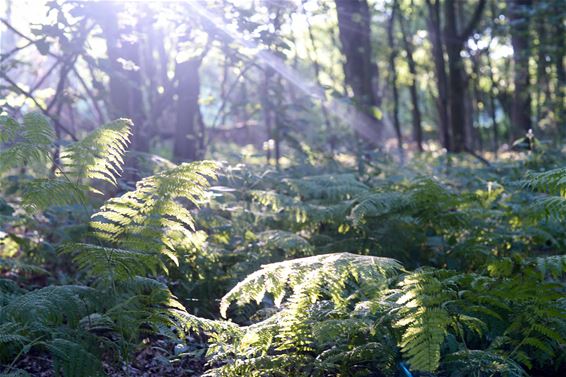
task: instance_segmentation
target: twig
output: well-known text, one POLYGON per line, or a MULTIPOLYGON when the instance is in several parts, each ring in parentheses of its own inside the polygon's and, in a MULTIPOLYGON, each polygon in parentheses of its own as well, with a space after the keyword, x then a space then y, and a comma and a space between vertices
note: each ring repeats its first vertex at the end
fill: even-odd
POLYGON ((31 94, 40 87, 51 74, 60 63, 59 59, 58 61, 57 59, 55 62, 40 80, 31 88, 30 93, 31 94))
POLYGON ((63 131, 71 137, 74 141, 78 141, 78 139, 73 132, 63 125, 61 123, 58 119, 50 114, 35 98, 31 93, 22 88, 5 74, 0 71, 0 75, 11 85, 21 93, 31 100, 43 114, 49 118, 63 131))
POLYGON ((97 101, 94 95, 90 90, 88 86, 82 77, 78 72, 78 71, 74 65, 72 68, 73 72, 78 79, 81 85, 85 91, 87 95, 91 101, 93 106, 96 111, 99 118, 99 122, 103 123, 105 122, 105 118, 103 113, 97 102, 97 101))
POLYGON ((4 61, 17 52, 26 48, 34 44, 34 42, 30 41, 25 45, 20 47, 16 47, 11 50, 10 51, 3 54, 0 54, 1 58, 0 59, 0 63, 4 61))
POLYGON ((491 167, 491 163, 487 160, 481 156, 479 155, 474 151, 467 147, 463 149, 465 150, 464 151, 477 159, 486 166, 491 167))

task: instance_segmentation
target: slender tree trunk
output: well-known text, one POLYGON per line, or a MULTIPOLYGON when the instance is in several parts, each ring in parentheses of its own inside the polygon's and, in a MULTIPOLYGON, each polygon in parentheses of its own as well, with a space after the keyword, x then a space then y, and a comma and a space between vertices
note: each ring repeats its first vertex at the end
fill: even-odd
MULTIPOLYGON (((366 0, 335 0, 338 19, 338 25, 341 49, 346 59, 344 67, 346 83, 352 90, 355 104, 360 111, 365 114, 370 122, 375 134, 379 134, 381 130, 381 123, 374 115, 374 106, 379 103, 374 92, 373 84, 378 78, 376 67, 371 61, 372 53, 371 44, 370 11, 366 0)), ((378 140, 367 140, 366 134, 366 143, 375 145, 378 140)))
POLYGON ((270 78, 272 74, 270 67, 266 65, 264 68, 265 69, 261 87, 261 103, 262 117, 264 122, 266 134, 266 141, 264 145, 266 153, 266 158, 267 164, 271 164, 272 150, 273 131, 272 112, 272 105, 270 99, 269 92, 270 78))
POLYGON ((448 56, 449 98, 450 121, 453 141, 453 152, 464 152, 466 145, 466 111, 465 100, 466 92, 463 62, 461 55, 462 45, 460 41, 457 37, 458 33, 456 21, 455 0, 445 0, 444 5, 444 12, 446 23, 445 31, 443 37, 446 48, 447 58, 448 56))
POLYGON ((528 12, 532 5, 532 0, 507 0, 508 11, 511 28, 511 38, 513 49, 513 73, 514 91, 512 96, 511 115, 511 126, 512 132, 515 138, 519 137, 532 128, 531 117, 531 106, 530 85, 529 62, 530 53, 529 36, 529 17, 528 12))
POLYGON ((447 151, 452 151, 452 146, 449 128, 448 101, 448 78, 446 73, 446 69, 444 57, 444 49, 442 41, 440 11, 440 0, 435 0, 434 3, 430 0, 426 0, 429 12, 429 16, 427 21, 435 68, 437 89, 437 97, 436 102, 438 114, 438 118, 442 144, 447 151))
POLYGON ((397 81, 396 61, 397 53, 394 38, 394 25, 397 8, 397 0, 393 0, 391 14, 387 27, 388 41, 390 49, 389 61, 390 71, 390 76, 393 100, 393 119, 394 127, 398 142, 398 149, 402 154, 403 146, 403 141, 399 118, 399 105, 397 81))
POLYGON ((412 107, 412 115, 413 137, 416 143, 419 152, 423 152, 423 138, 421 120, 421 114, 418 95, 416 64, 413 57, 413 47, 408 38, 404 18, 402 12, 398 12, 398 17, 400 28, 402 35, 402 40, 411 77, 411 82, 409 87, 412 107))
POLYGON ((486 53, 490 83, 489 97, 490 101, 490 113, 492 124, 493 144, 493 148, 497 157, 497 151, 499 146, 499 142, 498 125, 496 114, 496 95, 495 90, 497 86, 494 76, 493 72, 493 68, 490 53, 491 55, 491 41, 489 47, 490 47, 486 53))
MULTIPOLYGON (((316 84, 320 87, 322 87, 321 77, 321 69, 317 50, 314 36, 311 23, 309 17, 306 17, 307 26, 311 48, 312 54, 309 54, 312 62, 315 73, 316 84)), ((332 126, 331 120, 324 102, 324 100, 321 104, 321 109, 327 133, 331 133, 333 127, 332 126)), ((330 142, 331 151, 335 150, 334 149, 334 143, 330 142)), ((332 134, 328 136, 332 138, 332 134)), ((303 0, 303 3, 307 0, 303 0)))
POLYGON ((563 128, 566 124, 566 106, 565 102, 566 96, 566 69, 564 61, 566 50, 566 32, 564 24, 564 9, 566 9, 566 0, 555 0, 554 5, 554 11, 556 15, 559 15, 557 22, 555 22, 556 37, 555 54, 554 58, 557 72, 557 79, 556 102, 557 102, 556 111, 557 128, 562 136, 566 132, 563 128))
POLYGON ((546 50, 549 43, 546 31, 544 14, 539 14, 536 18, 536 30, 538 38, 537 53, 537 58, 536 63, 537 67, 536 72, 536 93, 535 124, 538 124, 544 116, 543 113, 543 107, 547 104, 550 99, 546 94, 543 95, 543 89, 548 88, 549 80, 548 80, 546 56, 547 56, 546 50))
POLYGON ((173 152, 174 156, 177 161, 192 161, 197 160, 200 154, 199 147, 199 132, 201 129, 199 122, 202 121, 199 104, 200 82, 199 69, 202 61, 200 57, 192 59, 176 64, 176 76, 178 80, 178 88, 177 93, 178 97, 176 107, 176 121, 175 136, 173 152))
MULTIPOLYGON (((444 145, 449 151, 462 152, 467 150, 466 141, 466 76, 461 51, 479 22, 485 6, 486 0, 479 0, 471 18, 465 27, 460 31, 457 23, 456 0, 444 0, 444 8, 445 28, 441 38, 440 33, 441 26, 440 17, 440 6, 439 1, 426 0, 429 10, 429 29, 433 46, 433 53, 437 74, 440 108, 440 121, 450 125, 452 139, 444 145), (448 79, 446 79, 446 74, 443 50, 447 51, 448 79), (449 118, 447 112, 446 105, 449 109, 449 118)), ((445 140, 449 140, 449 137, 445 136, 445 140)))

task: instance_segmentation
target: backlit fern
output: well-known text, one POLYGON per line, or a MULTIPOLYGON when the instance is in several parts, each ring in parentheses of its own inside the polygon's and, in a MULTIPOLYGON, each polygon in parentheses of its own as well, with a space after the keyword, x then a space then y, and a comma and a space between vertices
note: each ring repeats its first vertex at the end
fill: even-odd
POLYGON ((50 150, 53 145, 54 133, 47 119, 41 114, 37 112, 33 112, 25 115, 21 124, 9 117, 4 115, 0 116, 0 142, 8 144, 7 148, 0 151, 0 171, 20 166, 26 163, 38 161, 43 162, 48 161, 50 150))
POLYGON ((118 119, 95 130, 81 140, 71 144, 65 148, 61 154, 61 161, 62 169, 66 175, 80 181, 87 179, 95 179, 109 183, 115 186, 117 185, 117 178, 121 175, 124 162, 124 155, 129 144, 129 139, 131 132, 132 122, 128 119, 118 119))
POLYGON ((123 279, 132 276, 126 269, 137 259, 139 263, 136 269, 145 267, 150 271, 156 269, 147 267, 161 265, 160 255, 165 255, 177 265, 179 256, 201 245, 203 241, 202 233, 195 232, 195 220, 186 205, 198 206, 205 201, 209 179, 215 177, 216 163, 206 162, 186 163, 143 179, 136 184, 136 190, 128 192, 120 197, 111 199, 104 204, 100 210, 92 216, 91 226, 93 238, 117 248, 110 248, 93 245, 75 245, 76 257, 81 265, 93 265, 95 271, 99 271, 105 263, 109 271, 113 271, 115 278, 123 279))

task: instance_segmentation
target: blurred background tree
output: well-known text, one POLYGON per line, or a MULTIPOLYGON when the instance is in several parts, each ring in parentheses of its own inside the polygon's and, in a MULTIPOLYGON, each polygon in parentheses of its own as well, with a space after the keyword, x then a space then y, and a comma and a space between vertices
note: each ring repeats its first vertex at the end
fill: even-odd
POLYGON ((532 129, 537 136, 560 143, 565 132, 565 0, 477 0, 464 2, 449 0, 205 0, 182 2, 62 1, 0 1, 1 26, 0 107, 11 115, 37 109, 52 118, 57 134, 73 140, 107 120, 119 117, 131 118, 135 125, 133 148, 139 152, 160 154, 178 161, 191 161, 209 156, 227 158, 257 157, 277 166, 293 158, 312 158, 317 154, 331 158, 345 154, 371 159, 371 150, 399 150, 401 155, 424 151, 466 152, 490 158, 532 129))

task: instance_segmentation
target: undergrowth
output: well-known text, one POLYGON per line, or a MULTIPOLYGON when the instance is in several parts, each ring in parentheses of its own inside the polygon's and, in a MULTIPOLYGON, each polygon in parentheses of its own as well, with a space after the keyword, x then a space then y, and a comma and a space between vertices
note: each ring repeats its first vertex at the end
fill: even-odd
POLYGON ((386 158, 375 158, 363 176, 339 164, 299 165, 283 170, 206 161, 176 165, 158 158, 131 153, 141 179, 134 183, 123 173, 132 124, 123 118, 103 126, 76 142, 57 140, 49 122, 36 112, 17 120, 0 116, 0 174, 0 366, 4 375, 26 375, 30 360, 47 359, 55 376, 101 376, 130 365, 135 355, 159 338, 175 349, 159 362, 177 365, 187 358, 202 358, 206 376, 396 376, 401 367, 438 376, 485 376, 560 375, 565 373, 566 306, 564 276, 566 271, 564 211, 565 172, 561 153, 542 150, 485 167, 461 157, 418 155, 402 169, 386 158))

